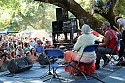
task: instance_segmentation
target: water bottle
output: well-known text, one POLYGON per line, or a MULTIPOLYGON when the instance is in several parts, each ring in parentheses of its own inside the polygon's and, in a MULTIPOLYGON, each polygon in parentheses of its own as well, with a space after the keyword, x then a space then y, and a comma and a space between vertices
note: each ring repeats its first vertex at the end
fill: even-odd
POLYGON ((110 60, 109 67, 110 65, 110 71, 113 71, 113 64, 110 60))

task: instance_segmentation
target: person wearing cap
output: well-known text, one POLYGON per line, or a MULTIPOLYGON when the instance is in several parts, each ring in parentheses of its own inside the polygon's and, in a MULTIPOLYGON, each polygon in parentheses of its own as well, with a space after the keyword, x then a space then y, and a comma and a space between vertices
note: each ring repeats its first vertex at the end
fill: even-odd
POLYGON ((37 43, 35 46, 35 50, 38 55, 42 54, 44 50, 44 48, 42 44, 40 43, 43 42, 39 39, 38 38, 37 43))
POLYGON ((110 54, 116 45, 116 43, 118 39, 116 32, 112 29, 111 28, 110 23, 107 21, 103 22, 103 23, 101 27, 104 32, 105 32, 104 36, 104 40, 101 44, 100 42, 99 45, 96 55, 97 56, 96 63, 96 69, 100 69, 100 59, 102 58, 104 60, 104 64, 103 67, 107 65, 109 62, 109 60, 105 54, 110 54))
POLYGON ((121 16, 117 16, 115 17, 115 21, 119 26, 119 31, 122 32, 121 37, 120 45, 119 56, 119 60, 122 61, 123 60, 122 56, 124 56, 125 52, 124 53, 125 45, 125 18, 119 17, 121 16))
POLYGON ((66 51, 64 54, 64 60, 69 62, 70 61, 79 61, 80 57, 83 56, 81 59, 80 61, 86 63, 90 63, 96 60, 96 53, 94 52, 84 54, 86 53, 83 53, 83 55, 82 54, 84 47, 88 45, 95 44, 95 41, 99 39, 95 36, 96 35, 91 34, 91 29, 89 25, 85 24, 82 26, 81 32, 82 30, 82 34, 78 37, 78 39, 73 48, 74 51, 66 51))

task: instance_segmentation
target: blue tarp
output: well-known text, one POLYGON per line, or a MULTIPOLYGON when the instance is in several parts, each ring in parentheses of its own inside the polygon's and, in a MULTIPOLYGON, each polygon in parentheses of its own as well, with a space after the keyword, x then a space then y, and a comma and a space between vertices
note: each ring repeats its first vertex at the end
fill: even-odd
POLYGON ((9 29, 5 29, 4 31, 0 31, 0 34, 4 34, 15 33, 19 33, 17 31, 9 29))

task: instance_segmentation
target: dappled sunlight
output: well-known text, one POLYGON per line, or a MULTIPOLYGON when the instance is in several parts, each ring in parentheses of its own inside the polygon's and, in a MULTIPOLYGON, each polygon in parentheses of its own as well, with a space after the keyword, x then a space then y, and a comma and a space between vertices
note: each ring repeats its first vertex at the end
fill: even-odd
POLYGON ((1 19, 9 19, 7 18, 11 16, 10 15, 8 12, 4 11, 1 15, 1 19))
POLYGON ((111 78, 122 81, 125 81, 125 78, 118 77, 112 76, 108 76, 111 78))

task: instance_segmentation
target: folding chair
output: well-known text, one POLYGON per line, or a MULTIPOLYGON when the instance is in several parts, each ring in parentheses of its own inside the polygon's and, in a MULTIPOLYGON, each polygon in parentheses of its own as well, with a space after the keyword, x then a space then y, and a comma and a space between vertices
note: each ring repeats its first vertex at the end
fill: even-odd
MULTIPOLYGON (((82 66, 87 65, 91 68, 91 69, 95 71, 95 67, 94 69, 91 65, 94 61, 90 63, 88 63, 80 62, 80 61, 82 57, 82 56, 81 56, 79 60, 77 61, 73 61, 78 65, 74 66, 70 64, 69 65, 75 69, 84 76, 85 79, 87 80, 86 74, 87 75, 96 79, 99 81, 105 83, 96 77, 91 75, 85 71, 81 70, 82 69, 78 66, 80 65, 84 65, 82 66)), ((83 49, 82 55, 83 55, 83 53, 88 52, 93 52, 97 50, 98 46, 98 44, 91 44, 93 45, 88 45, 83 49)))
POLYGON ((64 51, 58 48, 47 48, 49 49, 45 49, 45 54, 50 57, 52 57, 53 60, 51 64, 50 62, 50 66, 51 66, 53 71, 52 75, 53 76, 43 81, 44 82, 48 80, 50 80, 50 83, 51 83, 52 79, 55 78, 59 79, 60 83, 61 82, 61 78, 59 78, 59 76, 56 72, 57 69, 60 68, 64 67, 64 65, 61 65, 55 62, 54 61, 55 58, 57 57, 64 56, 64 51))
POLYGON ((113 49, 109 54, 106 54, 108 58, 107 62, 106 60, 106 65, 105 63, 102 67, 104 68, 107 64, 108 63, 110 63, 110 66, 116 65, 116 62, 119 62, 118 58, 118 52, 120 48, 120 41, 119 39, 116 43, 116 45, 113 49), (115 48, 118 48, 118 51, 115 51, 115 48), (115 56, 116 54, 117 56, 115 56))

